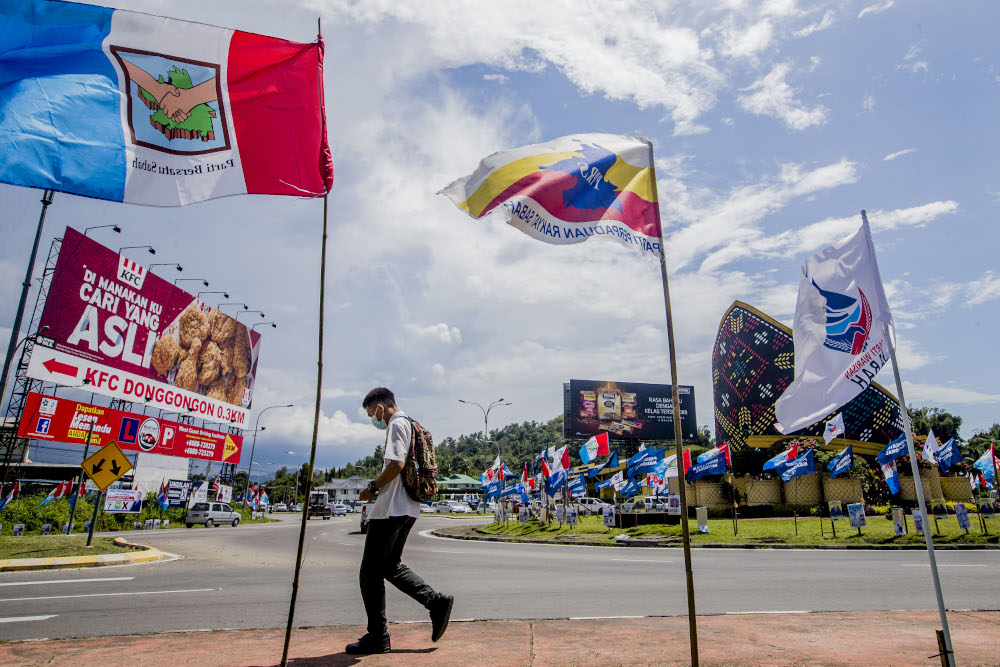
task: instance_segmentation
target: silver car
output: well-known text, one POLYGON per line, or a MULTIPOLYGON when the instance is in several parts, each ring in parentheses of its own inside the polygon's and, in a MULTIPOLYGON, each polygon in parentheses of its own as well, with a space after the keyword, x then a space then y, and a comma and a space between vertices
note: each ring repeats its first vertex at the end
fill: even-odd
POLYGON ((189 528, 196 524, 203 524, 208 527, 226 524, 230 524, 234 527, 238 526, 242 518, 240 513, 233 510, 229 505, 224 503, 214 502, 210 503, 195 503, 189 510, 185 519, 185 524, 189 528))

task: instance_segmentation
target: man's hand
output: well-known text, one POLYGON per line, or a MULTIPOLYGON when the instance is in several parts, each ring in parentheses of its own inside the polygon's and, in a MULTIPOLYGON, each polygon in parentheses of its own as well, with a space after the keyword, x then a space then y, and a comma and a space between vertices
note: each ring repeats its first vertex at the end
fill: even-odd
POLYGON ((361 491, 359 496, 359 500, 363 502, 368 502, 374 499, 374 494, 367 489, 361 491))

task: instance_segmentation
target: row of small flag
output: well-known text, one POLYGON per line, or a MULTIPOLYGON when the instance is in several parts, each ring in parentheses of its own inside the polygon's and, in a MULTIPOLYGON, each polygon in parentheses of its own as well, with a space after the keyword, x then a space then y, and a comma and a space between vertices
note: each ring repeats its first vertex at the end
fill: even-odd
MULTIPOLYGON (((72 490, 73 480, 61 482, 50 491, 40 504, 41 507, 52 501, 64 497, 69 496, 70 505, 74 506, 77 498, 83 496, 86 490, 85 484, 80 484, 78 492, 71 495, 72 490)), ((11 489, 0 501, 0 512, 20 493, 20 485, 19 481, 15 481, 11 489)))

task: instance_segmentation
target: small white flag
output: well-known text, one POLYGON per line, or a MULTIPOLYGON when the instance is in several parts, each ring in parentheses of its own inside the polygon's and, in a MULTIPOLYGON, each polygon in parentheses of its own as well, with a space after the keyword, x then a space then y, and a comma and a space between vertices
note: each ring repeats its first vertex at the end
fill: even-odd
POLYGON ((839 435, 843 435, 845 432, 845 427, 843 419, 843 413, 839 413, 835 418, 827 422, 824 433, 824 437, 826 445, 829 445, 831 441, 839 435))
POLYGON ((930 429, 922 453, 921 458, 932 464, 937 464, 936 453, 942 449, 933 432, 933 429, 930 429))

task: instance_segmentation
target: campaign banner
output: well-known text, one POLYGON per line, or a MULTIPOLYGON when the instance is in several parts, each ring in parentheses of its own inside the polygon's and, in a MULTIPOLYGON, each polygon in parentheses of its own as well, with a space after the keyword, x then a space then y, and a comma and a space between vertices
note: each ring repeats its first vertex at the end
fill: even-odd
MULTIPOLYGON (((609 381, 579 380, 572 379, 564 385, 564 438, 588 438, 607 432, 611 438, 651 441, 674 439, 672 389, 670 385, 609 381)), ((697 436, 697 425, 695 409, 695 395, 693 386, 678 386, 682 435, 687 441, 697 436)))
POLYGON ((110 489, 106 492, 103 510, 106 513, 137 513, 141 512, 142 498, 142 492, 138 490, 126 489, 128 490, 114 489, 110 489))
POLYGON ((217 495, 216 500, 222 502, 231 503, 233 496, 233 487, 220 484, 217 489, 217 495))
POLYGON ((243 437, 209 429, 77 401, 29 392, 18 427, 18 437, 39 440, 85 445, 92 425, 91 445, 98 448, 114 441, 123 450, 231 463, 238 463, 241 455, 243 437))
POLYGON ((247 425, 260 348, 260 334, 125 257, 73 229, 67 227, 40 322, 44 334, 39 336, 28 369, 28 377, 67 386, 78 386, 88 379, 87 390, 114 398, 142 402, 151 407, 190 414, 196 418, 242 426, 247 425))
POLYGON ((193 483, 189 480, 176 480, 172 479, 167 481, 167 495, 168 505, 173 508, 184 507, 188 500, 193 483))

